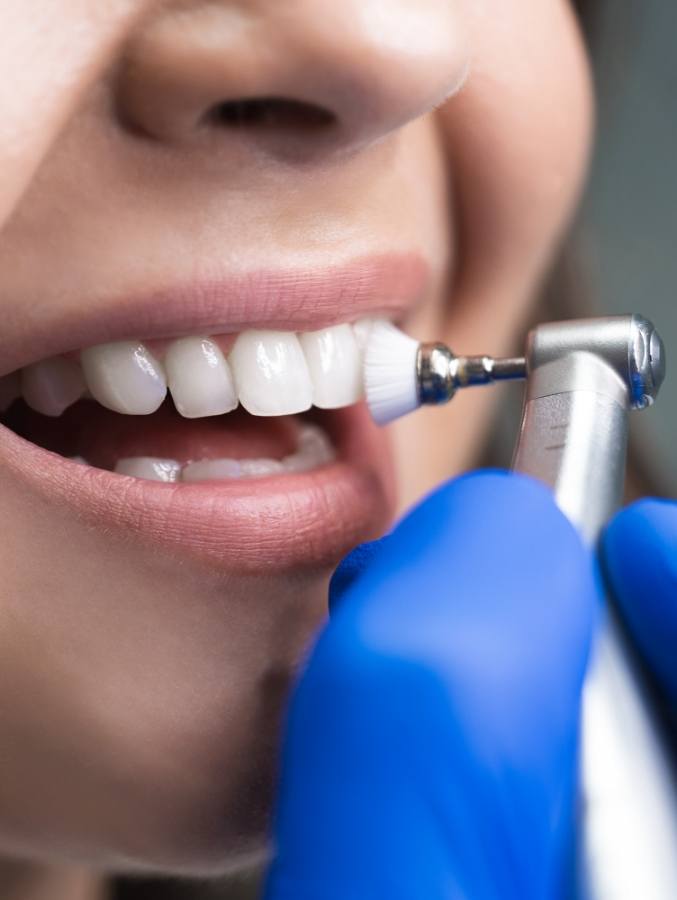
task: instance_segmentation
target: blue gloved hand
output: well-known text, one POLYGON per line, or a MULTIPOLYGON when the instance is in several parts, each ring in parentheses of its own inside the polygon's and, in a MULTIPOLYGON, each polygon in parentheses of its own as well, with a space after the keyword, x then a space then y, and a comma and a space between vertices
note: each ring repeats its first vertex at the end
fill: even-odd
POLYGON ((572 846, 580 694, 597 594, 591 557, 545 487, 523 476, 483 471, 447 484, 424 501, 384 541, 361 549, 335 576, 333 614, 311 655, 291 703, 275 829, 275 855, 266 886, 266 900, 444 900, 455 898, 519 900, 560 896, 572 846))
POLYGON ((635 643, 669 699, 677 709, 677 503, 650 499, 638 502, 619 513, 606 531, 602 545, 604 562, 612 590, 635 643))

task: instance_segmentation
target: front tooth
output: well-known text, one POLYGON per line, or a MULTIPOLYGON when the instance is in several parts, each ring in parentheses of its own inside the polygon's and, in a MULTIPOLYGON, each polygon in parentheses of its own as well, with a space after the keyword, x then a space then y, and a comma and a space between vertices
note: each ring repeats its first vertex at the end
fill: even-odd
POLYGON ((214 459, 210 460, 202 460, 190 463, 183 467, 181 477, 182 481, 189 483, 212 480, 216 480, 235 479, 241 477, 242 473, 239 461, 232 459, 214 459))
POLYGON ((306 425, 300 435, 298 449, 293 453, 284 458, 283 465, 285 471, 296 472, 303 472, 315 469, 332 462, 336 457, 333 445, 324 431, 314 425, 306 425))
POLYGON ((114 467, 116 473, 143 479, 164 482, 176 482, 181 472, 181 465, 177 460, 147 457, 121 458, 114 467))
POLYGON ((192 418, 220 415, 235 409, 238 403, 237 394, 229 365, 219 347, 208 338, 189 337, 174 341, 168 348, 164 361, 170 391, 177 410, 183 417, 192 418))
POLYGON ((188 464, 182 470, 182 481, 190 483, 213 480, 227 480, 243 478, 258 478, 283 473, 285 469, 282 462, 272 459, 248 459, 238 460, 227 458, 222 459, 202 460, 188 464))
POLYGON ((314 332, 301 335, 300 339, 313 384, 313 402, 316 407, 330 409, 350 405, 359 401, 362 391, 362 384, 359 348, 351 326, 346 323, 314 332))
POLYGON ((24 399, 31 408, 45 415, 55 417, 60 416, 65 410, 82 396, 86 389, 81 367, 76 361, 62 357, 53 357, 25 367, 21 374, 21 388, 24 399))
POLYGON ((82 351, 81 360, 86 384, 94 398, 105 407, 122 414, 141 415, 154 413, 164 401, 167 389, 165 376, 161 365, 142 343, 129 341, 104 344, 82 351))
POLYGON ((16 371, 0 378, 0 413, 4 412, 11 406, 13 402, 21 396, 20 373, 16 371))
POLYGON ((284 469, 282 462, 278 460, 262 458, 263 459, 244 459, 240 461, 241 473, 243 477, 255 478, 268 476, 282 473, 284 469))
POLYGON ((360 353, 364 355, 373 326, 378 320, 370 318, 364 318, 354 323, 352 327, 353 331, 360 353))
POLYGON ((312 384, 306 361, 299 341, 295 333, 255 330, 240 334, 229 356, 240 400, 245 409, 253 415, 268 416, 286 415, 301 412, 308 409, 312 402, 312 384))

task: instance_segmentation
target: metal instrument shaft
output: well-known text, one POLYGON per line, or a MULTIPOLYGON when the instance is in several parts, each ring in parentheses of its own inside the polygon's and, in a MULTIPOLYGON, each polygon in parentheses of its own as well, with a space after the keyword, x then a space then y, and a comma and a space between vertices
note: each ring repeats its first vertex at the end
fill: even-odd
POLYGON ((525 357, 511 358, 495 358, 488 356, 456 356, 446 345, 438 343, 424 343, 419 346, 417 361, 417 378, 420 403, 425 404, 438 404, 448 402, 460 388, 485 385, 501 381, 526 379, 527 373, 527 365, 525 357))

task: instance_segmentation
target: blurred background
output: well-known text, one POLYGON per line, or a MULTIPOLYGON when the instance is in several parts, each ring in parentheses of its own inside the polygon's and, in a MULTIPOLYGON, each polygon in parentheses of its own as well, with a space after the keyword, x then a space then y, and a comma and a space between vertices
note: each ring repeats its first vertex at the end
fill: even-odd
POLYGON ((677 496, 677 300, 677 117, 675 94, 677 83, 677 54, 674 47, 677 30, 677 2, 670 0, 613 0, 599 4, 592 24, 599 103, 598 144, 589 185, 580 215, 576 250, 583 278, 600 313, 641 312, 655 322, 668 347, 668 376, 656 407, 633 417, 634 435, 640 448, 646 446, 645 461, 655 469, 667 492, 677 496))

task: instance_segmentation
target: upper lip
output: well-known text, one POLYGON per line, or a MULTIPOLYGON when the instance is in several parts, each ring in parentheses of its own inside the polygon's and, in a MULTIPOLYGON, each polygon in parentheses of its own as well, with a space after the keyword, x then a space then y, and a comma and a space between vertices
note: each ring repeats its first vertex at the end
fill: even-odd
POLYGON ((90 306, 65 315, 55 308, 53 316, 48 313, 32 324, 26 335, 12 335, 10 328, 0 331, 0 375, 41 359, 111 341, 127 339, 160 339, 192 334, 236 333, 251 328, 310 331, 361 318, 382 315, 396 319, 417 304, 424 294, 429 275, 428 266, 420 255, 414 252, 385 254, 354 259, 351 263, 323 268, 266 270, 241 273, 211 280, 160 287, 142 294, 99 300, 90 306))

